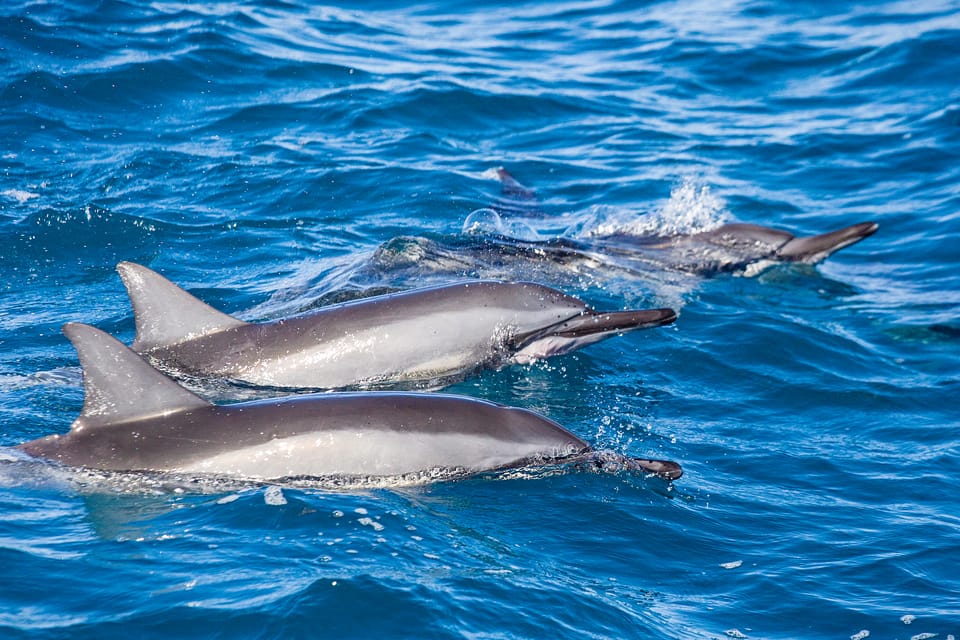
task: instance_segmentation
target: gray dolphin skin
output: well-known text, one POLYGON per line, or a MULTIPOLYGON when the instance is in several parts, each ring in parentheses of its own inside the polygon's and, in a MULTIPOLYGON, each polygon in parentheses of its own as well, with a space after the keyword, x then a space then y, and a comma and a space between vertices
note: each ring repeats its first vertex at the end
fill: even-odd
POLYGON ((538 284, 474 281, 419 289, 358 300, 267 323, 246 323, 212 308, 158 274, 141 265, 123 261, 117 267, 131 299, 137 332, 132 348, 166 372, 206 377, 219 377, 263 387, 326 389, 380 385, 401 382, 435 386, 458 379, 477 369, 530 361, 566 353, 625 331, 673 323, 677 314, 671 309, 596 312, 578 299, 538 284))
MULTIPOLYGON (((166 377, 113 337, 91 326, 71 322, 63 330, 77 350, 84 375, 85 398, 82 411, 66 435, 53 435, 18 445, 27 454, 75 467, 120 471, 159 471, 261 480, 340 477, 405 478, 408 483, 463 476, 489 470, 588 459, 593 452, 587 443, 552 421, 533 412, 476 399, 440 394, 387 392, 313 394, 225 405, 212 405, 166 377)), ((682 473, 679 465, 668 461, 629 459, 631 468, 676 480, 682 473)))
POLYGON ((815 236, 799 237, 782 230, 745 223, 729 223, 708 231, 687 235, 634 237, 617 235, 607 236, 598 241, 609 254, 632 254, 680 271, 703 273, 743 272, 750 275, 776 263, 817 264, 839 250, 872 235, 879 228, 875 222, 864 222, 815 236))
MULTIPOLYGON (((513 237, 507 232, 473 233, 442 237, 399 236, 381 245, 374 254, 368 269, 376 274, 410 270, 419 275, 424 272, 453 276, 468 272, 499 274, 506 268, 513 272, 536 265, 542 271, 546 265, 554 265, 562 271, 577 273, 607 268, 653 280, 665 272, 689 273, 704 276, 725 273, 755 275, 778 263, 817 264, 837 251, 860 241, 876 232, 879 226, 873 222, 862 222, 827 233, 800 238, 784 230, 743 223, 728 223, 707 231, 688 233, 651 232, 639 234, 617 232, 601 233, 581 238, 558 237, 536 240, 513 237)), ((491 209, 482 209, 474 213, 486 212, 503 221, 531 221, 549 218, 539 204, 535 193, 522 185, 501 167, 496 174, 501 183, 501 196, 491 209)))
MULTIPOLYGON (((860 241, 876 232, 878 225, 872 222, 863 222, 823 234, 806 237, 797 237, 787 231, 745 223, 728 223, 708 231, 690 234, 632 236, 623 234, 599 235, 596 239, 598 246, 608 246, 614 250, 659 251, 665 253, 674 249, 676 256, 658 256, 660 260, 675 268, 705 273, 740 270, 752 262, 771 261, 817 264, 839 250, 860 241)), ((500 215, 540 218, 545 216, 539 207, 535 192, 519 183, 508 171, 501 167, 495 170, 501 185, 501 196, 494 208, 500 215)))

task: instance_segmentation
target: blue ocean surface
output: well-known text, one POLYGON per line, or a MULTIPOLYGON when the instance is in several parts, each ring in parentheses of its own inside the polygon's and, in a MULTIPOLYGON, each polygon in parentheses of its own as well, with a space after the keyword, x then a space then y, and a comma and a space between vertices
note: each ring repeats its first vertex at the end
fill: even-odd
POLYGON ((779 1, 346 2, 333 6, 294 0, 232 2, 4 1, 0 11, 0 638, 717 638, 952 639, 960 635, 960 7, 957 0, 871 3, 779 1), (336 301, 455 279, 490 277, 544 282, 606 309, 671 306, 680 312, 675 325, 625 334, 556 359, 480 373, 446 390, 538 410, 598 447, 627 455, 677 460, 686 474, 673 484, 634 473, 523 469, 440 483, 347 490, 69 470, 25 459, 15 444, 68 429, 84 403, 77 354, 60 331, 65 321, 87 322, 131 343, 134 316, 114 266, 124 259, 148 265, 216 307, 246 320, 266 321, 336 301), (479 238, 586 241, 600 234, 692 233, 736 220, 811 235, 866 221, 879 223, 879 232, 816 266, 780 264, 746 273, 706 273, 653 263, 640 270, 606 256, 574 262, 467 250, 479 238), (537 195, 515 216, 498 211, 500 166, 537 195))

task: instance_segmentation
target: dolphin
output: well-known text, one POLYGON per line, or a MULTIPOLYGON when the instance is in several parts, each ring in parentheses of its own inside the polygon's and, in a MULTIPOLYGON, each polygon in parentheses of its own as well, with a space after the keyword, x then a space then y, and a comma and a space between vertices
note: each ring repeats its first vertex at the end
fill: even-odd
POLYGON ((324 389, 375 386, 399 382, 425 386, 454 381, 475 370, 512 363, 523 363, 565 353, 628 330, 665 325, 675 320, 677 314, 671 309, 596 312, 578 299, 538 284, 488 281, 461 282, 357 300, 266 323, 248 323, 217 311, 145 266, 123 261, 117 268, 131 298, 137 331, 132 347, 159 368, 171 374, 224 378, 262 387, 324 389))
POLYGON ((876 232, 878 225, 873 222, 862 222, 830 232, 812 236, 798 237, 784 230, 744 223, 728 223, 711 230, 686 235, 644 236, 611 235, 596 239, 597 247, 608 254, 668 267, 674 270, 701 274, 734 273, 753 275, 776 263, 818 264, 837 251, 860 241, 876 232))
MULTIPOLYGON (((654 232, 646 235, 635 235, 623 233, 598 234, 593 237, 597 250, 611 250, 615 252, 662 252, 650 258, 673 268, 701 273, 708 273, 743 270, 750 265, 764 261, 817 264, 839 250, 854 244, 876 232, 879 226, 873 222, 862 222, 830 232, 806 237, 798 237, 784 230, 745 223, 728 223, 711 230, 687 234, 654 232), (671 249, 677 252, 675 256, 661 255, 671 249)), ((500 167, 494 171, 501 184, 501 194, 494 207, 495 213, 501 217, 540 218, 546 217, 539 206, 535 192, 519 183, 506 169, 500 167)), ((562 249, 590 248, 588 242, 565 241, 553 242, 555 247, 562 249)))
MULTIPOLYGON (((253 480, 332 478, 397 479, 408 484, 521 466, 585 460, 595 454, 588 443, 540 414, 476 399, 444 394, 388 392, 320 393, 215 406, 174 382, 109 334, 86 324, 68 323, 63 330, 77 350, 82 368, 85 393, 83 408, 67 434, 47 436, 18 445, 22 452, 69 466, 112 471, 151 471, 253 480)), ((628 458, 631 468, 676 480, 683 472, 675 462, 628 458)))
POLYGON ((818 235, 799 237, 785 230, 744 223, 728 223, 709 230, 685 233, 654 229, 641 233, 595 230, 589 235, 542 237, 526 224, 531 221, 549 220, 533 191, 523 186, 504 168, 495 170, 501 185, 501 194, 491 208, 480 209, 470 214, 464 224, 464 233, 451 236, 398 236, 380 245, 357 275, 357 280, 412 275, 421 280, 427 275, 450 277, 477 273, 484 277, 503 277, 504 273, 532 273, 538 281, 557 282, 609 270, 615 275, 633 275, 644 281, 657 280, 670 273, 709 276, 724 273, 755 275, 778 263, 818 264, 839 250, 861 241, 877 231, 878 225, 873 222, 862 222, 818 235))

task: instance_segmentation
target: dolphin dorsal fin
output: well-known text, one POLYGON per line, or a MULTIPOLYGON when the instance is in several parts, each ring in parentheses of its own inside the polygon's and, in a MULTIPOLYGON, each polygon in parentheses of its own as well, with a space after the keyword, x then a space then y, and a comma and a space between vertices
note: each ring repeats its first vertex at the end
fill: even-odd
POLYGON ((173 345, 201 336, 248 324, 215 309, 193 296, 164 277, 141 265, 130 262, 122 262, 117 265, 117 269, 127 290, 133 307, 136 327, 136 335, 132 348, 138 352, 148 351, 154 348, 173 345))
POLYGON ((101 427, 133 419, 160 415, 186 409, 207 407, 212 405, 159 372, 119 341, 103 331, 81 323, 64 324, 63 331, 76 348, 83 371, 85 394, 83 410, 72 426, 74 430, 101 427))

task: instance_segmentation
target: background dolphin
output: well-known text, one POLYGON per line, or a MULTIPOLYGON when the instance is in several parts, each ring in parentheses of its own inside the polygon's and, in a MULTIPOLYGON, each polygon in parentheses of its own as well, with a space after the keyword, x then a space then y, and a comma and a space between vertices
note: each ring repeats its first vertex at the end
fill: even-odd
POLYGON ((816 236, 799 237, 783 230, 742 223, 721 224, 707 230, 678 231, 654 220, 637 228, 629 223, 644 216, 632 216, 621 224, 577 223, 587 225, 587 231, 575 224, 566 230, 558 229, 538 201, 535 193, 522 185, 502 167, 494 172, 501 183, 501 196, 492 207, 473 211, 463 224, 464 232, 456 235, 398 236, 380 245, 367 264, 361 266, 351 278, 361 284, 366 280, 395 282, 412 275, 422 280, 425 275, 452 277, 474 274, 499 279, 509 274, 557 284, 587 274, 600 274, 600 280, 611 280, 629 273, 642 280, 660 280, 671 273, 707 276, 722 273, 757 274, 777 263, 815 264, 876 232, 878 224, 866 221, 816 236), (614 275, 601 275, 609 269, 614 275))
MULTIPOLYGON (((709 273, 741 270, 751 264, 763 261, 796 262, 815 265, 842 248, 849 246, 873 234, 879 228, 875 222, 863 222, 826 233, 807 237, 798 237, 786 231, 747 223, 727 223, 707 231, 684 233, 655 230, 641 235, 622 233, 597 233, 581 245, 587 250, 595 242, 594 250, 602 251, 607 248, 617 251, 653 252, 650 258, 666 267, 702 273, 709 273), (674 255, 665 254, 668 249, 676 250, 674 255)), ((494 171, 501 184, 501 195, 495 206, 496 214, 505 217, 538 219, 546 217, 540 208, 535 192, 523 186, 507 171, 501 167, 494 171)), ((565 243, 568 250, 576 248, 577 242, 555 243, 561 249, 565 243)))
POLYGON ((537 284, 478 281, 433 287, 358 300, 267 323, 247 323, 213 309, 150 269, 125 261, 117 266, 133 305, 137 332, 132 348, 166 371, 195 375, 225 377, 259 386, 327 389, 401 382, 435 385, 450 382, 474 370, 562 354, 624 331, 668 324, 677 317, 671 309, 595 312, 580 300, 537 284))
MULTIPOLYGON (((117 340, 92 326, 72 323, 63 330, 76 347, 84 373, 85 400, 83 408, 68 434, 47 436, 18 446, 26 453, 78 467, 126 471, 166 471, 264 480, 303 477, 394 477, 414 482, 536 463, 581 460, 591 455, 590 445, 552 421, 533 412, 469 398, 442 394, 379 392, 304 395, 218 406, 203 400, 160 373, 117 340)), ((673 479, 681 476, 680 467, 673 462, 629 459, 635 468, 673 479)))
POLYGON ((786 231, 745 223, 728 223, 707 231, 691 234, 637 236, 613 235, 597 238, 595 250, 630 261, 654 264, 675 270, 703 274, 734 272, 753 275, 776 263, 817 264, 839 250, 872 235, 878 228, 877 223, 863 222, 816 236, 798 237, 786 231))

